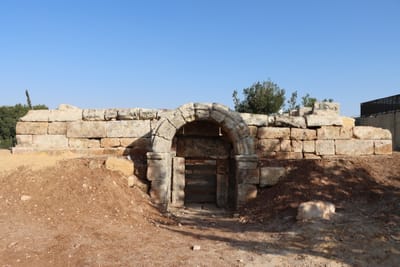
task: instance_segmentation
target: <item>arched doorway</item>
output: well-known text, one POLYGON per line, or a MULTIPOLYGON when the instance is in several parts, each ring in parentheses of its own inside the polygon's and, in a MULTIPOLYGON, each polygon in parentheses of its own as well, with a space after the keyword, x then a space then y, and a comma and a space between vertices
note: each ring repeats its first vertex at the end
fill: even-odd
POLYGON ((181 206, 191 204, 210 204, 215 205, 221 208, 227 208, 234 200, 236 188, 235 189, 234 161, 232 160, 233 150, 232 144, 224 129, 216 123, 212 121, 201 120, 191 122, 185 125, 178 130, 173 140, 172 151, 176 151, 173 158, 172 171, 171 198, 171 204, 174 206, 181 206))
MULTIPOLYGON (((193 127, 191 123, 200 121, 202 126, 194 127, 198 130, 213 125, 222 130, 222 135, 226 137, 230 142, 231 146, 230 159, 233 164, 229 164, 229 174, 234 173, 229 186, 234 191, 230 200, 228 195, 228 202, 232 201, 231 206, 238 207, 246 201, 246 189, 258 179, 257 166, 257 157, 254 152, 254 141, 250 134, 249 129, 239 114, 222 105, 214 103, 210 104, 200 103, 190 103, 182 106, 175 110, 163 113, 154 129, 152 135, 152 152, 147 152, 147 178, 151 183, 150 194, 153 201, 158 204, 166 208, 172 203, 178 206, 184 205, 184 183, 185 179, 174 179, 172 177, 185 176, 185 158, 177 156, 176 143, 174 144, 177 135, 179 141, 180 131, 184 131, 186 125, 193 127), (234 165, 233 171, 231 165, 234 165), (180 203, 176 202, 180 199, 180 203)), ((216 192, 216 197, 223 195, 216 192)), ((218 190, 218 179, 217 181, 217 192, 218 190)), ((215 163, 217 169, 218 164, 215 163)))

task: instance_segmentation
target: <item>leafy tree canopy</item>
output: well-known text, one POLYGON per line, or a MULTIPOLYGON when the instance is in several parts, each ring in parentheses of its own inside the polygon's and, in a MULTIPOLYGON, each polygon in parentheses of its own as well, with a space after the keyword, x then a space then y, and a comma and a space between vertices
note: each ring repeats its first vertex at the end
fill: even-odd
POLYGON ((255 82, 251 87, 243 89, 243 93, 244 99, 240 100, 238 96, 238 92, 235 90, 233 93, 233 98, 235 109, 236 111, 241 112, 253 113, 262 114, 269 114, 278 112, 283 106, 285 101, 285 90, 280 88, 279 86, 271 81, 255 82))

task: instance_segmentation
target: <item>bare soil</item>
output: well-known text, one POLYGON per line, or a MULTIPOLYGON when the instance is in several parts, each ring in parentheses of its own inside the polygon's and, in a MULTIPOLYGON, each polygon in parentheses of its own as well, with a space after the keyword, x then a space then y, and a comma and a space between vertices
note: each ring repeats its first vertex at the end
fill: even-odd
POLYGON ((72 155, 12 155, 7 151, 0 151, 0 266, 400 266, 400 152, 389 156, 362 157, 356 158, 271 162, 265 161, 265 165, 290 165, 290 173, 278 185, 260 190, 258 198, 240 210, 234 213, 206 207, 193 207, 164 214, 151 204, 148 195, 137 188, 129 188, 125 177, 104 167, 104 158, 82 158, 72 155), (299 203, 310 200, 326 200, 336 204, 337 212, 335 218, 329 221, 296 222, 296 209, 299 203))

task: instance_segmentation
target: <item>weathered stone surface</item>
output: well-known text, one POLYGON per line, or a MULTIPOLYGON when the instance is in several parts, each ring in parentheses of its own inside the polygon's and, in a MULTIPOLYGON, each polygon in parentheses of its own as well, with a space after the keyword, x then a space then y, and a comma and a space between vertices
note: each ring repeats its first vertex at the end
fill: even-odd
POLYGON ((108 157, 105 163, 105 167, 110 170, 113 171, 118 171, 123 174, 123 175, 128 177, 129 176, 133 175, 134 169, 134 164, 132 161, 125 158, 115 157, 108 157))
POLYGON ((343 127, 347 128, 351 128, 355 127, 355 119, 350 117, 342 117, 343 123, 343 127))
POLYGON ((310 129, 305 129, 291 128, 291 132, 290 135, 292 139, 299 140, 313 140, 317 139, 317 137, 316 130, 310 129))
POLYGON ((298 208, 297 219, 298 220, 303 221, 317 219, 323 219, 328 220, 332 218, 332 217, 335 213, 335 208, 334 204, 328 202, 318 201, 308 201, 310 202, 305 202, 300 204, 298 208))
POLYGON ((33 135, 32 138, 32 146, 36 148, 45 149, 64 149, 68 147, 68 139, 64 136, 66 135, 33 135))
POLYGON ((240 113, 241 116, 245 123, 250 126, 257 126, 259 127, 264 126, 268 126, 268 115, 260 114, 244 113, 240 113))
POLYGON ((218 123, 220 123, 224 120, 226 116, 225 114, 220 112, 221 111, 212 110, 210 113, 210 118, 211 118, 218 123))
POLYGON ((148 120, 157 119, 157 110, 151 109, 140 109, 139 112, 139 118, 142 120, 148 120))
POLYGON ((335 141, 336 149, 336 154, 339 155, 369 155, 374 154, 374 141, 372 140, 362 140, 354 139, 352 140, 337 140, 335 141))
POLYGON ((106 132, 106 123, 110 123, 108 122, 86 121, 78 121, 74 122, 71 122, 67 124, 67 137, 72 138, 100 138, 107 137, 106 132))
POLYGON ((374 143, 374 153, 377 155, 388 154, 392 154, 392 140, 375 140, 374 143))
POLYGON ((285 152, 292 152, 292 149, 291 140, 280 140, 280 151, 285 152))
POLYGON ((312 107, 301 107, 299 108, 293 112, 291 112, 291 115, 294 116, 301 116, 308 115, 312 113, 312 107))
POLYGON ((78 149, 93 148, 100 148, 100 142, 99 140, 83 138, 69 138, 69 147, 78 149))
POLYGON ((299 140, 291 140, 292 147, 292 151, 295 152, 303 152, 303 141, 299 140))
POLYGON ((258 132, 257 137, 260 139, 289 139, 290 135, 290 128, 270 127, 260 127, 258 130, 258 132))
POLYGON ((149 137, 151 133, 150 128, 150 121, 146 120, 134 120, 130 121, 111 121, 105 122, 106 124, 106 136, 104 137, 137 137, 135 138, 142 137, 149 137))
POLYGON ((255 137, 257 136, 258 127, 256 126, 249 126, 249 130, 250 136, 254 138, 255 137))
POLYGON ((303 140, 303 152, 308 153, 315 153, 315 141, 309 141, 305 140, 304 142, 303 140))
POLYGON ((264 167, 260 168, 260 187, 271 186, 277 184, 281 178, 285 176, 287 172, 285 168, 281 167, 264 167))
POLYGON ((339 103, 331 102, 315 102, 313 107, 313 111, 312 111, 314 115, 323 115, 321 116, 330 115, 339 115, 340 111, 340 105, 339 103))
POLYGON ((26 115, 21 118, 20 117, 20 121, 29 122, 47 122, 49 118, 50 111, 48 110, 29 110, 29 111, 26 115))
POLYGON ((118 109, 118 113, 117 118, 119 120, 138 120, 139 118, 140 113, 138 108, 128 108, 126 109, 118 109))
POLYGON ((83 120, 90 121, 101 121, 105 120, 105 109, 84 109, 83 112, 83 120))
POLYGON ((48 125, 48 134, 51 135, 66 135, 67 131, 67 122, 50 122, 48 125))
POLYGON ((47 134, 48 130, 48 122, 17 122, 16 129, 16 134, 19 135, 40 135, 47 134))
POLYGON ((259 151, 264 152, 269 152, 280 151, 280 143, 279 139, 262 139, 258 141, 258 145, 257 147, 259 151))
POLYGON ((162 119, 159 124, 157 128, 156 127, 155 135, 159 136, 165 139, 172 140, 175 135, 177 130, 173 124, 166 119, 162 119))
POLYGON ((305 119, 304 117, 296 116, 292 116, 279 115, 275 116, 275 126, 289 127, 302 128, 307 128, 305 119))
POLYGON ((316 154, 319 155, 334 155, 335 153, 335 141, 333 140, 316 140, 316 154))
POLYGON ((77 107, 69 104, 60 104, 57 109, 60 110, 64 111, 73 110, 81 110, 77 107))
POLYGON ((316 155, 313 153, 303 153, 304 160, 305 159, 313 159, 311 160, 316 159, 321 159, 321 156, 316 155))
POLYGON ((307 115, 306 117, 307 127, 312 127, 329 126, 333 125, 338 126, 342 126, 343 124, 343 122, 342 117, 341 117, 337 115, 323 115, 325 116, 319 115, 307 115))
POLYGON ((105 111, 104 118, 106 121, 115 120, 117 119, 118 115, 118 109, 114 108, 112 109, 106 109, 105 111))
POLYGON ((238 195, 237 199, 238 203, 239 206, 244 204, 249 201, 256 198, 257 196, 257 188, 255 185, 251 184, 239 184, 238 187, 238 195))
POLYGON ((353 134, 353 129, 351 128, 342 127, 338 126, 324 126, 318 129, 317 128, 317 133, 318 139, 322 140, 331 139, 351 139, 353 134))
POLYGON ((77 121, 82 120, 82 110, 77 108, 70 108, 72 109, 67 108, 66 109, 56 110, 50 110, 49 113, 49 120, 50 122, 59 121, 77 121))
POLYGON ((187 122, 191 122, 195 120, 195 112, 194 103, 188 103, 184 105, 183 104, 180 108, 179 106, 179 111, 181 112, 182 116, 185 120, 187 122))
POLYGON ((122 147, 128 147, 137 149, 141 149, 150 151, 151 149, 151 138, 147 138, 147 137, 145 138, 120 138, 120 142, 122 147))
POLYGON ((170 152, 171 150, 172 142, 171 140, 167 140, 161 137, 157 136, 156 136, 152 138, 152 147, 154 152, 170 152))
POLYGON ((208 120, 210 117, 211 104, 195 103, 194 102, 195 114, 195 118, 198 120, 208 120))
POLYGON ((390 131, 386 129, 378 128, 367 126, 357 126, 353 128, 354 137, 358 139, 379 140, 391 140, 392 136, 390 131))
POLYGON ((271 158, 282 160, 287 160, 302 159, 303 157, 303 153, 299 152, 275 152, 275 155, 271 156, 271 158))
POLYGON ((18 147, 28 147, 32 146, 32 135, 16 135, 16 138, 18 147))
POLYGON ((170 185, 167 180, 155 180, 151 182, 150 197, 155 204, 159 204, 164 206, 168 203, 169 197, 168 193, 169 191, 169 187, 170 185))
POLYGON ((238 183, 253 184, 259 184, 259 169, 257 168, 253 168, 255 169, 237 169, 236 171, 237 181, 238 183))
POLYGON ((102 138, 100 143, 101 147, 106 148, 114 147, 118 147, 121 146, 121 143, 119 138, 102 138))

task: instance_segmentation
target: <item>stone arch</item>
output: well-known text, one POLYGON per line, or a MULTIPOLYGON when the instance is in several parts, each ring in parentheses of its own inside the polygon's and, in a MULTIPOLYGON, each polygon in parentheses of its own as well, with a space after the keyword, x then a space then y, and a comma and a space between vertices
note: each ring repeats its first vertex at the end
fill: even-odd
POLYGON ((215 103, 188 103, 174 110, 165 112, 160 115, 160 119, 154 129, 152 135, 152 152, 147 152, 147 177, 151 182, 150 194, 153 201, 158 204, 166 208, 170 202, 170 197, 173 154, 171 150, 174 137, 179 129, 188 123, 199 120, 210 121, 214 122, 223 128, 232 143, 234 152, 236 184, 237 191, 234 206, 238 207, 245 202, 249 191, 257 189, 254 185, 258 183, 258 176, 257 167, 258 159, 255 154, 254 141, 250 134, 250 130, 239 113, 232 111, 227 107, 223 105, 215 103))
POLYGON ((152 144, 153 152, 163 153, 171 151, 172 141, 177 131, 186 124, 198 120, 204 120, 213 121, 222 127, 228 134, 233 144, 235 153, 237 155, 254 155, 254 142, 252 137, 250 137, 250 132, 248 127, 239 114, 230 110, 229 108, 223 105, 214 103, 213 104, 201 103, 190 103, 184 105, 173 111, 167 112, 160 120, 156 126, 152 138, 152 144))

